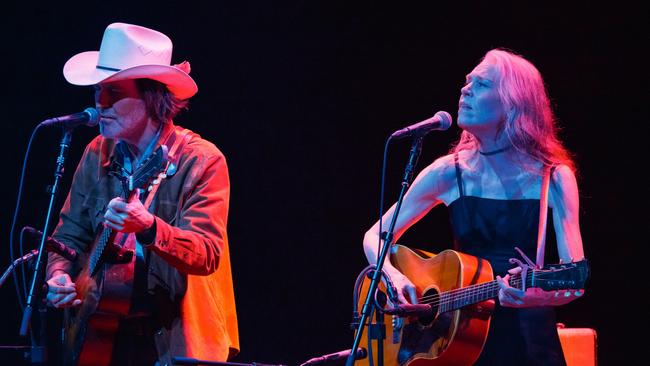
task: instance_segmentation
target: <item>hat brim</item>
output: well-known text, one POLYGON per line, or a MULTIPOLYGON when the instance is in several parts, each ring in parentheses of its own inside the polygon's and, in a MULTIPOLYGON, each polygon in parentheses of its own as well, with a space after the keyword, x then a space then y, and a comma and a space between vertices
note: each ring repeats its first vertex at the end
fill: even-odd
POLYGON ((68 60, 64 66, 63 73, 66 80, 71 84, 84 86, 123 80, 145 78, 155 80, 165 84, 171 93, 181 100, 189 98, 196 94, 198 88, 194 80, 185 72, 173 66, 161 65, 141 65, 119 71, 102 69, 97 67, 97 63, 99 55, 99 51, 89 51, 77 54, 68 60))

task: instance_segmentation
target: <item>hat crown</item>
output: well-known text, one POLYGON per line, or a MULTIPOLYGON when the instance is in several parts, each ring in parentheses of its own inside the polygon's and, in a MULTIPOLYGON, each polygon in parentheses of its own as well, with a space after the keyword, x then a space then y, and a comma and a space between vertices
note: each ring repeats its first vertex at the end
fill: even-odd
POLYGON ((63 68, 63 74, 67 81, 75 85, 93 85, 105 82, 111 82, 130 79, 151 79, 165 84, 169 91, 179 99, 186 99, 191 97, 197 92, 198 88, 195 82, 189 75, 190 70, 189 63, 184 62, 179 65, 171 65, 172 47, 172 40, 162 33, 151 29, 136 25, 123 23, 112 23, 105 29, 99 51, 87 51, 76 54, 67 61, 63 68))
POLYGON ((98 68, 108 69, 117 71, 143 65, 161 65, 170 66, 173 46, 171 39, 162 33, 145 27, 130 24, 120 23, 113 23, 108 26, 105 31, 102 39, 97 62, 98 68))

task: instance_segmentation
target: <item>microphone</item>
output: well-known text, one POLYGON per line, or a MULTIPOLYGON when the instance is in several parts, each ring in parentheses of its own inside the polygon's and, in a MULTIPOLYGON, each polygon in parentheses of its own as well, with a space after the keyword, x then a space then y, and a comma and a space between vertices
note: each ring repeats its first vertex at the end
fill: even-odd
POLYGON ((44 120, 38 125, 43 127, 52 126, 61 126, 67 128, 74 128, 80 125, 86 125, 92 127, 98 124, 99 120, 99 112, 94 108, 90 107, 81 112, 57 117, 44 120))
POLYGON ((399 139, 412 136, 416 136, 421 137, 433 130, 446 130, 452 125, 452 117, 447 111, 438 111, 433 117, 394 132, 390 137, 392 139, 399 139))
POLYGON ((395 307, 383 310, 384 313, 390 315, 396 315, 400 317, 413 316, 417 317, 428 316, 433 314, 433 310, 430 304, 401 304, 395 307))
MULTIPOLYGON (((48 251, 54 252, 58 254, 71 261, 75 261, 77 257, 77 252, 59 241, 49 236, 47 236, 45 244, 47 252, 48 251)), ((42 232, 31 227, 27 226, 22 229, 30 235, 34 237, 39 239, 43 236, 42 232)))
MULTIPOLYGON (((351 349, 346 350, 317 357, 310 359, 299 366, 329 365, 344 365, 351 353, 351 349)), ((356 360, 365 359, 367 356, 367 350, 364 348, 358 348, 354 358, 356 360)))

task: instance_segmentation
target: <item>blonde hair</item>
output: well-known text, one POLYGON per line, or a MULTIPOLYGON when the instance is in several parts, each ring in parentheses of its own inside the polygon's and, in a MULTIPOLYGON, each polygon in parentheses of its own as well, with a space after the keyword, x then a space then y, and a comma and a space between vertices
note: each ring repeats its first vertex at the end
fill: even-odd
MULTIPOLYGON (((494 66, 499 76, 497 90, 502 104, 506 113, 506 119, 499 132, 506 134, 508 140, 517 150, 525 153, 547 166, 553 166, 561 164, 567 165, 571 170, 576 171, 575 163, 570 153, 563 145, 558 136, 557 120, 552 110, 550 100, 544 82, 540 73, 534 65, 523 57, 511 51, 500 48, 489 50, 480 62, 494 66)), ((478 150, 478 142, 477 138, 467 131, 463 131, 460 138, 452 148, 450 153, 455 153, 462 150, 478 150)))

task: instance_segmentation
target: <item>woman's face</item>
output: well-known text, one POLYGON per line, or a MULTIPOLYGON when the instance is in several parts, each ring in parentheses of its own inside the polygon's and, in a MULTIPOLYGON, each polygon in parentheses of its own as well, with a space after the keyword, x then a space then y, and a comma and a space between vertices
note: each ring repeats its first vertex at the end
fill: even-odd
POLYGON ((483 62, 474 68, 471 73, 467 75, 465 84, 462 88, 459 102, 458 117, 458 126, 463 129, 475 134, 482 135, 489 132, 493 135, 484 137, 493 137, 501 123, 505 120, 506 116, 497 88, 499 77, 498 71, 493 65, 483 62))

